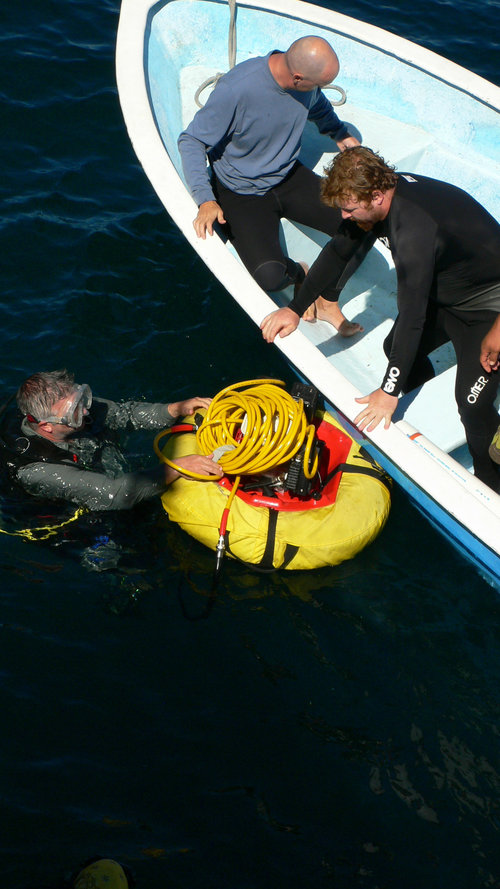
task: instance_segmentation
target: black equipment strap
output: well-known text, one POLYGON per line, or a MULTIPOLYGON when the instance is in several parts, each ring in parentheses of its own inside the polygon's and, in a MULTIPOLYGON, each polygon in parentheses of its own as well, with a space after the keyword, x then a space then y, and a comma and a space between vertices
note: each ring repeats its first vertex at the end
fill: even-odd
MULTIPOLYGON (((258 564, 248 563, 234 555, 231 550, 229 542, 229 533, 227 530, 225 537, 226 548, 229 553, 240 562, 250 568, 260 573, 272 573, 279 569, 273 566, 273 562, 278 514, 279 510, 268 509, 268 529, 265 549, 261 560, 258 564)), ((278 567, 281 569, 286 568, 298 551, 299 547, 288 543, 285 548, 284 556, 282 564, 278 567)))
POLYGON ((360 458, 364 459, 370 462, 372 466, 359 466, 352 464, 342 463, 335 467, 326 477, 321 484, 323 489, 338 472, 342 472, 360 474, 375 478, 383 484, 390 492, 392 483, 389 476, 381 469, 364 449, 360 449, 360 458))

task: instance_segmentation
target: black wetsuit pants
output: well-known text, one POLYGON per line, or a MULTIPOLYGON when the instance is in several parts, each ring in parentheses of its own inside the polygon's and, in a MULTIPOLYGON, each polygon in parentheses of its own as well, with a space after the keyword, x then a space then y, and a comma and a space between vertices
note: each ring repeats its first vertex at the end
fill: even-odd
MULTIPOLYGON (((286 256, 280 240, 280 221, 284 216, 291 221, 302 224, 332 237, 337 234, 342 218, 340 210, 326 205, 320 198, 320 177, 298 161, 285 179, 277 186, 262 195, 242 195, 229 190, 214 176, 212 182, 216 198, 223 210, 227 225, 227 233, 245 266, 256 281, 266 291, 281 290, 293 283, 300 283, 304 277, 303 269, 298 263, 286 256)), ((344 281, 355 270, 371 245, 355 255, 343 277, 344 281)), ((334 293, 329 299, 336 299, 339 293, 334 293)))
MULTIPOLYGON (((488 456, 488 448, 499 424, 499 416, 494 404, 500 378, 500 371, 485 373, 479 361, 481 342, 497 317, 497 313, 484 310, 459 314, 432 303, 429 309, 417 356, 405 386, 405 391, 410 391, 434 375, 433 367, 427 356, 431 351, 447 341, 452 341, 457 361, 457 372, 455 394, 460 416, 465 429, 467 443, 472 457, 475 475, 492 489, 500 493, 500 476, 497 465, 488 456)), ((384 342, 384 351, 389 358, 394 327, 384 342)))

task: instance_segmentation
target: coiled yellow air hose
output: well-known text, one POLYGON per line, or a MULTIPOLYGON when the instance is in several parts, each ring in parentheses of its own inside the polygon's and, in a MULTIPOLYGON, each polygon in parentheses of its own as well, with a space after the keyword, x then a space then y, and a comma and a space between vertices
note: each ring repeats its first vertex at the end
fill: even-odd
MULTIPOLYGON (((258 475, 290 461, 306 441, 303 470, 307 478, 312 478, 317 470, 317 455, 310 467, 310 460, 315 434, 315 426, 307 424, 302 401, 295 401, 282 387, 286 384, 281 380, 264 379, 246 381, 226 387, 214 397, 196 434, 197 443, 203 454, 208 455, 225 446, 228 450, 216 457, 227 476, 258 475)), ((214 476, 197 474, 177 465, 163 454, 159 447, 160 440, 176 429, 166 428, 157 435, 154 441, 154 450, 161 460, 184 475, 197 480, 214 480, 214 476)))

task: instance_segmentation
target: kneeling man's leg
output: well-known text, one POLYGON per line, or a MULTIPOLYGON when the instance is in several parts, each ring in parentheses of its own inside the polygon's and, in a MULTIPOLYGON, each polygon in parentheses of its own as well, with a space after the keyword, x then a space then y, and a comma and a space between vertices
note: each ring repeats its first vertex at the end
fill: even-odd
POLYGON ((482 340, 490 328, 492 323, 490 319, 470 325, 462 322, 453 317, 447 324, 457 356, 457 376, 455 394, 461 418, 465 429, 467 442, 473 461, 475 475, 492 489, 500 493, 500 474, 497 466, 490 458, 488 450, 499 423, 499 416, 495 406, 495 400, 499 383, 498 372, 486 373, 479 362, 480 349, 482 340))
POLYGON ((216 186, 216 196, 222 208, 229 227, 230 238, 245 266, 260 286, 267 291, 277 291, 304 279, 304 270, 300 264, 290 259, 284 254, 280 241, 280 216, 279 207, 272 192, 262 195, 240 195, 230 191, 217 181, 216 186))

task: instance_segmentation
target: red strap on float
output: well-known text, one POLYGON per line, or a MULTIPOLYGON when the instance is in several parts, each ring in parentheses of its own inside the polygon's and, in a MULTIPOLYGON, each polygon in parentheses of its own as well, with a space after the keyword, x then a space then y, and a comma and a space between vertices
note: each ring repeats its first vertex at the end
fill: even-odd
POLYGON ((169 427, 170 432, 174 433, 181 432, 196 432, 196 427, 192 424, 187 423, 183 424, 179 424, 175 426, 169 427))

